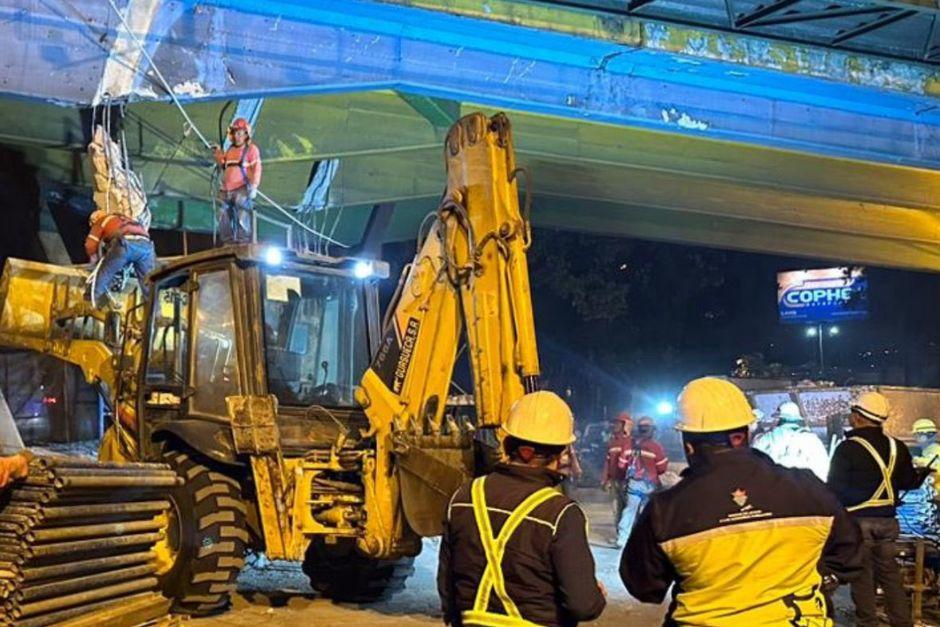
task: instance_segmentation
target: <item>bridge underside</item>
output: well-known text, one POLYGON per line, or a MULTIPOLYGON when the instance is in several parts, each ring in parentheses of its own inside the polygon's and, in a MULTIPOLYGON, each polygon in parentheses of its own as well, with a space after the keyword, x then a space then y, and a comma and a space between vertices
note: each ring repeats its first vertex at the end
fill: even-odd
MULTIPOLYGON (((390 239, 412 238, 422 217, 434 208, 444 180, 441 137, 456 117, 474 110, 507 110, 514 124, 519 161, 533 172, 536 225, 926 270, 940 270, 940 108, 940 69, 933 63, 933 11, 902 3, 783 4, 734 32, 734 12, 727 27, 653 15, 654 1, 629 12, 609 8, 616 3, 441 0, 268 2, 212 0, 198 4, 133 0, 118 4, 198 126, 215 141, 220 120, 226 124, 235 109, 225 102, 264 98, 255 134, 265 160, 264 190, 285 207, 301 203, 315 163, 335 159, 339 170, 330 185, 328 206, 315 220, 341 241, 356 242, 374 202, 396 202, 390 239), (766 20, 792 20, 832 8, 829 31, 810 30, 820 41, 769 35, 766 20), (891 30, 926 24, 920 54, 891 45, 891 30), (831 20, 852 17, 862 25, 833 27, 831 20)), ((11 55, 0 69, 0 90, 12 97, 0 100, 0 142, 18 147, 49 181, 83 186, 82 110, 103 94, 128 101, 126 131, 131 160, 151 193, 158 224, 171 228, 211 230, 210 171, 207 156, 189 132, 107 1, 1 0, 0 35, 11 55)), ((735 0, 745 18, 759 9, 735 0)))

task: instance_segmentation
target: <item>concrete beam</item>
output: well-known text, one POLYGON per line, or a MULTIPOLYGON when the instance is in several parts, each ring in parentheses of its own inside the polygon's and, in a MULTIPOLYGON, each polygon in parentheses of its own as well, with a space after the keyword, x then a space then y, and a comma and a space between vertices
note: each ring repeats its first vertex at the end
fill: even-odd
MULTIPOLYGON (((390 88, 409 94, 551 115, 787 148, 799 151, 934 168, 940 166, 940 112, 937 99, 911 92, 899 93, 676 54, 597 39, 372 2, 352 0, 341 3, 323 0, 250 3, 246 0, 212 0, 187 7, 167 28, 162 13, 153 20, 165 31, 153 56, 174 90, 183 99, 252 97, 260 94, 329 93, 390 88)), ((110 18, 97 0, 77 0, 70 5, 87 20, 64 19, 39 0, 4 0, 10 20, 27 24, 25 52, 0 68, 0 87, 9 93, 81 103, 91 99, 91 92, 73 80, 34 80, 55 68, 74 64, 78 76, 101 55, 93 15, 105 25, 110 18), (56 46, 58 57, 53 65, 42 51, 53 35, 71 46, 56 46), (37 35, 36 23, 44 25, 43 36, 37 35)), ((134 89, 138 100, 160 97, 148 83, 134 89)), ((16 28, 0 20, 0 37, 16 28)))

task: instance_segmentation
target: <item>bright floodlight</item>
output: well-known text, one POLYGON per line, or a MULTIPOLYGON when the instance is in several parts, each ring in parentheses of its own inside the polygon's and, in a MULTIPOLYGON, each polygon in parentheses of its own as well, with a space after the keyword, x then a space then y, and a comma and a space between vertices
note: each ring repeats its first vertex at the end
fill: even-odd
POLYGON ((817 333, 817 331, 816 327, 809 327, 806 329, 806 333, 807 337, 816 337, 817 333))
POLYGON ((357 261, 353 269, 354 276, 358 279, 365 279, 373 275, 374 270, 373 263, 366 261, 357 261))
POLYGON ((829 328, 829 334, 832 336, 838 335, 840 331, 839 327, 837 326, 833 326, 829 328))
POLYGON ((662 401, 657 404, 656 409, 657 413, 661 415, 667 415, 672 413, 674 409, 672 403, 666 401, 662 401))
POLYGON ((271 247, 266 250, 264 255, 265 261, 268 265, 277 266, 281 265, 283 261, 283 254, 280 249, 275 247, 271 247))

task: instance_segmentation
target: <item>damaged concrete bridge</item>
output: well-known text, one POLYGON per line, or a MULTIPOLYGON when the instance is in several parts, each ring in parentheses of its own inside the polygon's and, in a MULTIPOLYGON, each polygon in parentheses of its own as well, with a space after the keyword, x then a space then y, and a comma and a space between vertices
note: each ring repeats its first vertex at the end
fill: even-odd
POLYGON ((6 52, 0 67, 0 142, 19 150, 58 194, 87 185, 82 159, 89 108, 123 101, 128 154, 149 189, 158 228, 201 232, 211 229, 209 159, 172 106, 158 71, 201 129, 212 137, 237 112, 252 118, 265 163, 265 189, 276 201, 345 241, 357 241, 373 203, 396 203, 390 238, 413 238, 421 218, 436 205, 441 177, 440 135, 460 115, 474 109, 506 110, 513 120, 520 163, 533 174, 535 225, 929 270, 940 270, 940 33, 937 3, 924 0, 567 0, 284 0, 257 2, 242 0, 0 0, 0 36, 6 52))

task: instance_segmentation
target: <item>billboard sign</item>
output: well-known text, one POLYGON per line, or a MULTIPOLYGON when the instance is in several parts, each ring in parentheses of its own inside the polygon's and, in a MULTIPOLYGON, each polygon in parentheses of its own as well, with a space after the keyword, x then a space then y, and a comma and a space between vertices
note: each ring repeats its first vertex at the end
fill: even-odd
POLYGON ((777 273, 779 320, 784 323, 795 323, 804 324, 868 319, 868 284, 864 269, 859 267, 838 267, 834 268, 792 271, 777 273))

